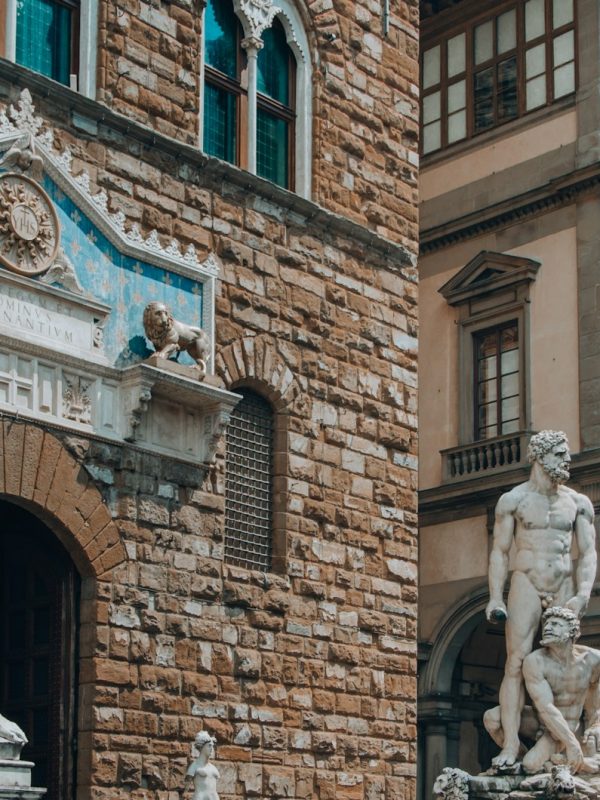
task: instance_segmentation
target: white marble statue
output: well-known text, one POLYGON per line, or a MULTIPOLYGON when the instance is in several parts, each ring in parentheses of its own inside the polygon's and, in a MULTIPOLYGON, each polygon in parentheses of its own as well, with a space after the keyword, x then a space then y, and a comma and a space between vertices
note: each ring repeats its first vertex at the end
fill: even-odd
POLYGON ((199 379, 203 380, 206 374, 208 360, 210 356, 210 341, 208 335, 201 328, 183 323, 175 319, 169 309, 163 302, 153 301, 146 306, 143 316, 143 322, 145 334, 155 347, 157 356, 168 360, 170 356, 185 350, 197 363, 199 370, 199 379))
POLYGON ((209 761, 215 754, 215 738, 206 732, 202 731, 195 736, 195 745, 198 755, 189 766, 185 778, 193 781, 194 789, 193 800, 220 800, 217 791, 217 781, 219 777, 218 769, 209 761))
POLYGON ((25 734, 17 724, 9 720, 0 713, 0 741, 23 745, 27 744, 28 740, 25 734))
MULTIPOLYGON (((18 760, 23 746, 28 743, 28 739, 22 729, 15 723, 9 720, 0 713, 0 760, 13 761, 18 760)), ((0 786, 2 783, 2 771, 0 768, 0 786)))
POLYGON ((519 729, 524 698, 522 669, 524 660, 531 651, 543 610, 551 606, 565 606, 580 618, 588 603, 596 572, 595 531, 593 525, 594 510, 588 498, 563 485, 569 477, 570 458, 566 434, 555 431, 543 431, 531 437, 527 456, 532 465, 529 480, 501 496, 496 507, 493 544, 489 567, 490 600, 486 609, 487 618, 494 621, 506 619, 506 639, 507 655, 504 678, 501 685, 499 711, 502 734, 502 751, 493 761, 495 768, 506 769, 515 765, 520 750, 519 729), (516 547, 514 571, 511 579, 507 605, 503 600, 503 592, 508 573, 508 554, 514 542, 516 547), (577 542, 579 557, 575 577, 571 553, 573 535, 577 542))
MULTIPOLYGON (((579 618, 571 609, 552 607, 543 613, 541 647, 524 658, 523 671, 525 686, 534 705, 523 709, 520 732, 529 738, 537 740, 534 745, 523 757, 523 769, 529 774, 550 768, 552 764, 566 764, 573 774, 580 772, 595 774, 600 771, 600 650, 574 644, 579 635, 579 618), (584 731, 578 739, 579 730, 584 731)), ((498 706, 484 715, 484 723, 495 741, 502 747, 504 738, 500 717, 502 709, 498 706)))

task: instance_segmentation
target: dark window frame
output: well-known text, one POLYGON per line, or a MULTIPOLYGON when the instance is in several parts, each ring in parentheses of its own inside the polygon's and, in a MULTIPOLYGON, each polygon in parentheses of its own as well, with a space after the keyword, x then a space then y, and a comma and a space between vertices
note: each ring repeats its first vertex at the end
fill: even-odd
POLYGON ((234 164, 242 167, 246 167, 245 156, 246 152, 245 139, 242 144, 245 128, 242 124, 242 116, 247 117, 247 89, 243 83, 245 64, 245 53, 241 45, 243 37, 243 31, 241 23, 235 14, 237 20, 236 31, 236 78, 227 75, 206 62, 206 52, 204 56, 204 83, 226 92, 235 98, 236 118, 236 143, 234 164))
POLYGON ((421 111, 427 97, 440 91, 440 146, 423 152, 423 130, 425 126, 422 121, 421 152, 424 157, 435 154, 455 145, 463 143, 515 120, 531 115, 575 93, 578 86, 578 0, 574 0, 573 21, 552 29, 552 0, 544 0, 545 20, 544 34, 525 42, 525 3, 517 0, 506 0, 502 3, 476 3, 464 5, 457 14, 448 17, 442 13, 424 22, 421 46, 422 55, 436 46, 440 46, 440 72, 439 81, 421 91, 421 111), (553 41, 568 31, 574 31, 574 92, 555 98, 553 41), (498 94, 496 90, 498 64, 515 55, 517 60, 517 114, 499 122, 496 117, 498 94), (546 102, 526 110, 526 52, 541 43, 545 44, 545 59, 546 102), (491 67, 494 69, 494 123, 480 130, 475 130, 474 76, 491 67), (466 136, 450 142, 448 138, 448 87, 465 79, 466 101, 466 136), (501 54, 497 54, 497 21, 500 16, 514 8, 516 15, 516 47, 501 54), (475 66, 474 48, 475 28, 489 21, 493 20, 493 57, 475 66), (465 70, 450 77, 448 73, 448 41, 461 34, 465 33, 465 70))
POLYGON ((519 422, 521 417, 522 399, 521 374, 521 344, 519 320, 515 318, 487 328, 479 329, 472 333, 473 339, 473 403, 474 441, 479 441, 519 432, 520 427, 519 422), (491 426, 482 426, 479 421, 481 406, 490 404, 481 402, 479 395, 480 385, 485 382, 480 375, 480 359, 478 353, 480 342, 491 335, 495 336, 495 349, 496 372, 495 377, 487 380, 493 380, 496 387, 496 431, 491 434, 484 433, 484 428, 491 426), (516 346, 509 349, 517 351, 517 404, 519 413, 516 419, 517 423, 516 431, 503 431, 503 425, 514 420, 503 420, 502 403, 505 398, 502 394, 502 379, 506 376, 502 372, 501 358, 503 353, 502 344, 502 336, 503 332, 511 329, 516 329, 516 346))
MULTIPOLYGON (((50 0, 51 4, 69 9, 72 13, 70 33, 70 51, 69 82, 71 74, 77 76, 77 83, 79 83, 80 55, 79 49, 80 43, 81 3, 79 0, 50 0)), ((21 64, 29 69, 34 69, 26 64, 21 64)), ((48 76, 58 82, 62 81, 48 76)), ((17 31, 18 29, 18 13, 17 15, 17 31)), ((15 30, 15 37, 19 34, 15 30)), ((69 85, 68 83, 62 85, 69 85)))
MULTIPOLYGON (((289 63, 288 78, 288 89, 289 105, 284 104, 264 94, 257 90, 257 111, 262 110, 283 121, 287 124, 288 140, 287 144, 288 148, 288 184, 285 188, 295 191, 295 151, 296 103, 296 77, 297 67, 296 60, 288 45, 288 59, 289 63)), ((273 25, 278 20, 275 19, 273 25)))

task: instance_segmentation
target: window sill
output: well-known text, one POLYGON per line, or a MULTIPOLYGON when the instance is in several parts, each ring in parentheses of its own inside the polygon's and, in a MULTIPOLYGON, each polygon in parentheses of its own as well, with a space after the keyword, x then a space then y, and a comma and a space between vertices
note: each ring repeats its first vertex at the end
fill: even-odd
POLYGON ((575 93, 537 110, 529 113, 510 122, 495 127, 487 131, 456 143, 426 155, 421 154, 421 167, 422 171, 476 150, 491 143, 529 129, 538 125, 575 107, 577 94, 575 93))

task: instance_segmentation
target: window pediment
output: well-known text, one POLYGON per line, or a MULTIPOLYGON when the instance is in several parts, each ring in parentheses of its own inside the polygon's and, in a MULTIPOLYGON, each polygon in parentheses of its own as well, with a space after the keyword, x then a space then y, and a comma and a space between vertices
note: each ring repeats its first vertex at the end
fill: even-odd
POLYGON ((499 293, 508 288, 513 288, 521 284, 528 284, 535 280, 537 272, 541 264, 537 260, 488 251, 482 251, 468 263, 454 276, 438 290, 451 306, 460 306, 474 299, 499 293))

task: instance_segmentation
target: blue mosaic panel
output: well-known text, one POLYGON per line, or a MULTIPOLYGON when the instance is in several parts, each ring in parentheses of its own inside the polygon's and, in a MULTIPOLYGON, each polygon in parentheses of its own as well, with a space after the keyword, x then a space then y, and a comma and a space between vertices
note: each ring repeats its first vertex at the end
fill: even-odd
MULTIPOLYGON (((122 254, 81 211, 71 199, 46 176, 42 184, 53 201, 61 224, 61 244, 66 254, 73 264, 84 291, 97 300, 110 306, 111 310, 104 331, 104 344, 106 355, 113 364, 120 367, 141 361, 153 352, 153 348, 145 338, 142 319, 144 307, 153 300, 162 301, 171 309, 175 317, 189 324, 202 326, 203 287, 202 283, 122 254)), ((195 363, 186 353, 181 353, 178 360, 183 364, 195 363)))

